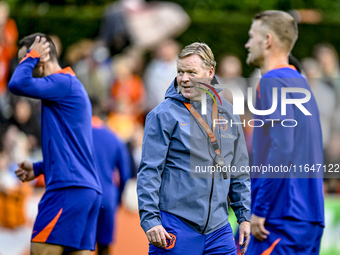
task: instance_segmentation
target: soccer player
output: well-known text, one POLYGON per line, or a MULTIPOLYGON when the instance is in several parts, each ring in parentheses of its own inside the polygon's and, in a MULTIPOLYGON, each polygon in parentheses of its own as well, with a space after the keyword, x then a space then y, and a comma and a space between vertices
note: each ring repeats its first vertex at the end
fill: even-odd
MULTIPOLYGON (((245 46, 248 50, 247 63, 261 69, 262 77, 257 88, 256 110, 269 110, 275 101, 276 97, 273 91, 277 88, 277 109, 272 113, 265 115, 256 115, 255 119, 261 119, 264 123, 264 127, 255 127, 253 135, 253 166, 291 167, 292 171, 299 165, 317 168, 317 164, 323 164, 322 138, 317 105, 306 80, 294 67, 288 64, 288 56, 293 47, 298 35, 297 25, 294 19, 287 13, 280 11, 265 11, 256 15, 252 23, 249 33, 249 39, 245 46), (302 88, 311 94, 311 98, 304 103, 299 105, 289 104, 281 106, 282 102, 281 97, 283 89, 295 89, 302 88), (308 113, 301 110, 306 110, 312 115, 304 115, 308 113), (286 107, 286 114, 281 113, 286 107)), ((322 182, 322 175, 311 172, 305 174, 277 173, 263 176, 271 178, 263 178, 258 174, 252 178, 252 210, 251 224, 252 234, 255 238, 251 239, 247 253, 256 255, 263 254, 319 254, 319 247, 324 225, 324 206, 322 182)), ((292 92, 285 95, 288 99, 299 101, 304 100, 305 94, 292 92)))
POLYGON ((93 111, 92 124, 92 130, 94 147, 95 163, 99 178, 102 185, 103 193, 101 205, 98 220, 96 242, 97 240, 98 255, 109 255, 109 245, 112 243, 114 234, 114 218, 119 201, 126 182, 131 176, 130 158, 127 146, 112 132, 106 127, 100 117, 100 111, 97 100, 91 99, 93 111), (118 173, 114 170, 118 169, 118 173))
POLYGON ((197 172, 197 168, 208 168, 224 165, 239 169, 243 166, 248 166, 248 156, 244 136, 240 125, 225 125, 212 126, 216 119, 235 122, 240 122, 239 116, 232 115, 232 106, 227 100, 223 99, 217 104, 210 97, 207 101, 207 115, 201 118, 197 116, 201 110, 201 100, 202 90, 194 86, 194 80, 207 82, 208 87, 215 89, 208 84, 214 76, 216 62, 209 46, 203 43, 192 43, 184 48, 179 54, 177 62, 177 77, 170 85, 165 95, 166 99, 149 113, 146 120, 142 152, 142 158, 137 177, 137 190, 141 225, 150 243, 149 254, 174 254, 178 255, 215 254, 225 254, 236 255, 237 251, 233 238, 232 230, 228 220, 228 192, 231 201, 230 205, 233 209, 240 225, 239 229, 240 235, 239 242, 245 247, 243 253, 245 252, 249 241, 250 229, 249 219, 250 215, 250 181, 248 173, 234 178, 223 176, 221 171, 215 172, 197 172), (206 129, 202 124, 205 119, 206 129), (215 138, 210 140, 213 132, 215 138))
POLYGON ((38 213, 33 229, 31 244, 31 254, 35 255, 39 254, 58 255, 66 251, 70 254, 85 255, 90 255, 90 250, 94 250, 95 246, 97 220, 101 201, 101 186, 95 168, 93 158, 93 147, 91 121, 91 103, 83 86, 79 81, 70 67, 61 69, 58 63, 56 49, 50 38, 43 34, 37 33, 23 38, 19 43, 18 57, 20 62, 13 75, 9 84, 10 90, 13 94, 41 99, 42 104, 41 119, 42 140, 43 162, 33 163, 26 160, 18 164, 19 168, 15 172, 21 181, 29 181, 44 173, 46 187, 46 191, 39 204, 38 213))

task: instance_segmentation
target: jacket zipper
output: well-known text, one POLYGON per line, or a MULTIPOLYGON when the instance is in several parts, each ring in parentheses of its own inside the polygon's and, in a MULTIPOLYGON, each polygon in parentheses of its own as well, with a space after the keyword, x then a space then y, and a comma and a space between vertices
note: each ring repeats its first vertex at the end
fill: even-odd
POLYGON ((214 171, 212 174, 212 183, 210 195, 209 200, 209 206, 208 215, 207 219, 206 224, 202 232, 202 234, 204 234, 209 222, 211 209, 211 203, 213 191, 214 185, 214 171))
MULTIPOLYGON (((209 207, 207 220, 204 228, 202 232, 202 234, 204 234, 209 222, 211 209, 211 202, 213 193, 214 185, 214 173, 216 172, 213 172, 212 175, 212 181, 210 194, 209 199, 209 207)), ((209 137, 208 139, 208 149, 210 154, 209 146, 210 144, 209 141, 209 137)), ((206 123, 208 123, 207 118, 208 117, 204 116, 206 123)))

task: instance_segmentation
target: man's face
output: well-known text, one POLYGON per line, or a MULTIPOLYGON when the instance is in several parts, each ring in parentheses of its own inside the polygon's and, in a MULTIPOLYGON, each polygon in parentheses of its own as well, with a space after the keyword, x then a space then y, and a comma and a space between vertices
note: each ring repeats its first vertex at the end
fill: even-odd
POLYGON ((325 74, 329 76, 332 76, 337 67, 337 59, 333 52, 330 49, 326 48, 321 48, 317 54, 317 58, 319 61, 322 69, 325 74))
MULTIPOLYGON (((42 66, 38 63, 33 70, 33 77, 43 77, 43 70, 42 66)), ((26 46, 24 46, 20 48, 18 52, 18 58, 19 62, 24 58, 28 50, 26 46)))
POLYGON ((261 20, 257 20, 253 22, 249 31, 249 39, 245 45, 245 47, 248 51, 246 62, 248 65, 252 65, 256 67, 260 67, 263 63, 264 59, 265 43, 265 34, 263 30, 263 27, 261 27, 261 20))
POLYGON ((200 56, 196 55, 190 55, 182 59, 178 59, 177 64, 177 81, 181 94, 186 98, 193 101, 201 101, 201 94, 205 93, 204 91, 195 87, 193 82, 190 82, 190 79, 208 78, 212 80, 214 73, 214 68, 210 67, 208 70, 203 68, 203 61, 200 56))

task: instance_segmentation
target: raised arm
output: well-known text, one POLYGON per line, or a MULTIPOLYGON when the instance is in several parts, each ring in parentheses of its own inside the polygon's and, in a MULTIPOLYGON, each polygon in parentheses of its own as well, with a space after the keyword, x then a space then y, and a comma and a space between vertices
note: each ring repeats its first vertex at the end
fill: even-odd
POLYGON ((57 100, 63 97, 68 91, 71 85, 71 77, 68 75, 54 75, 54 74, 41 78, 37 78, 33 77, 33 70, 42 70, 42 65, 48 65, 51 61, 48 56, 49 49, 48 44, 44 37, 38 42, 37 37, 31 48, 26 54, 17 67, 9 83, 9 89, 13 94, 47 100, 57 100))

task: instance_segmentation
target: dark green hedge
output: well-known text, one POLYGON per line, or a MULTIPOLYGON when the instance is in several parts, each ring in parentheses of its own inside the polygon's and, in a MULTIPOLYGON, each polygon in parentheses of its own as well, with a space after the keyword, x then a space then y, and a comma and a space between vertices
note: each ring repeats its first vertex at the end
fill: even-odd
MULTIPOLYGON (((246 59, 247 51, 244 46, 248 39, 248 33, 251 23, 252 16, 248 15, 241 15, 225 13, 224 17, 219 18, 218 15, 211 15, 211 20, 208 19, 204 20, 194 18, 191 26, 184 34, 180 36, 179 40, 184 46, 195 41, 200 41, 208 43, 212 47, 213 51, 217 57, 223 54, 230 53, 236 54, 243 60, 244 68, 244 75, 248 76, 253 69, 245 65, 244 60, 246 59)), ((328 42, 333 44, 340 54, 340 33, 338 33, 340 27, 339 23, 325 22, 317 25, 307 24, 299 24, 299 38, 292 52, 293 55, 300 59, 311 56, 315 44, 322 42, 328 42)))
MULTIPOLYGON (((324 11, 330 11, 339 10, 340 6, 340 2, 336 0, 287 0, 216 0, 145 0, 146 2, 161 1, 169 1, 178 3, 186 10, 200 9, 211 10, 235 10, 243 12, 241 13, 250 12, 255 12, 268 9, 278 9, 282 10, 314 8, 324 11)), ((40 0, 7 0, 12 7, 19 5, 25 5, 35 3, 48 3, 53 6, 63 6, 67 5, 86 6, 90 5, 93 6, 100 6, 114 2, 115 0, 40 0)))
MULTIPOLYGON (((20 38, 24 36, 38 31, 40 32, 59 35, 62 41, 64 48, 82 38, 95 38, 98 34, 101 16, 104 6, 84 6, 80 7, 75 5, 60 6, 42 5, 32 5, 34 4, 12 9, 12 16, 16 21, 18 26, 20 38)), ((217 58, 221 55, 227 53, 233 53, 238 55, 244 61, 247 53, 244 46, 248 38, 248 30, 250 26, 252 17, 256 13, 249 13, 245 14, 239 11, 229 11, 201 9, 194 8, 187 10, 192 19, 192 23, 188 30, 178 38, 178 39, 183 46, 191 43, 195 41, 200 41, 208 43, 213 50, 217 58)), ((292 53, 299 59, 311 55, 313 47, 316 43, 326 41, 333 43, 340 53, 340 34, 338 31, 340 27, 339 16, 331 13, 324 15, 323 23, 316 25, 299 25, 299 38, 295 47, 292 53)), ((244 66, 245 70, 244 75, 249 75, 251 68, 244 66)), ((213 3, 211 0, 207 3, 213 3)))

